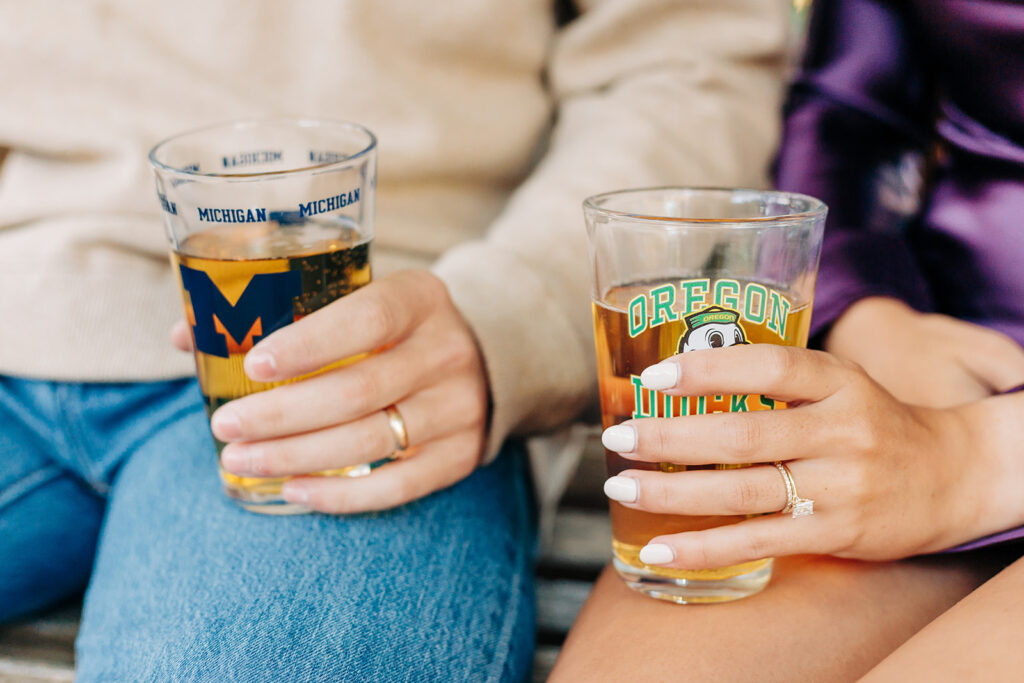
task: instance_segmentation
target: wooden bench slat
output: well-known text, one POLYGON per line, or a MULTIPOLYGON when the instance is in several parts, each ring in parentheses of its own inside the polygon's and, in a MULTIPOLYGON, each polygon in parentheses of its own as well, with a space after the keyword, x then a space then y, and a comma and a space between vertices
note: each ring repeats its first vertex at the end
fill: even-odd
MULTIPOLYGON (((611 557, 611 533, 609 516, 606 509, 600 511, 562 507, 555 518, 553 534, 549 545, 543 552, 539 562, 541 568, 563 568, 583 570, 595 576, 611 557)), ((551 574, 543 570, 541 574, 551 574)))
POLYGON ((540 645, 536 648, 531 679, 532 683, 546 683, 560 651, 560 647, 549 645, 540 645))
POLYGON ((567 579, 548 579, 540 578, 537 582, 537 611, 538 633, 541 639, 555 640, 560 643, 568 632, 593 586, 592 582, 567 579))
POLYGON ((30 656, 25 658, 17 658, 0 655, 0 683, 72 683, 74 679, 74 670, 71 664, 60 665, 41 663, 30 656))

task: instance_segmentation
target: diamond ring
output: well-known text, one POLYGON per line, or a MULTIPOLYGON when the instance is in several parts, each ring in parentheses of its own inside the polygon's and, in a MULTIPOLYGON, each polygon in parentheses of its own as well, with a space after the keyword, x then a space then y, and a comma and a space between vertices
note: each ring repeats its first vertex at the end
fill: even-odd
POLYGON ((786 506, 779 512, 784 513, 790 513, 793 518, 805 516, 810 516, 814 514, 814 501, 810 499, 802 498, 798 496, 794 479, 788 467, 783 462, 775 462, 774 465, 779 471, 782 476, 786 488, 787 502, 786 506))

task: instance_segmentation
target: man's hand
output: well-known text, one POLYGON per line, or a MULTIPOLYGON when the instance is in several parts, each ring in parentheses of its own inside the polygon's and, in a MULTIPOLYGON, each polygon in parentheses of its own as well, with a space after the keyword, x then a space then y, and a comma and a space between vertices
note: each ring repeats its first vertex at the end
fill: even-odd
MULTIPOLYGON (((378 280, 265 338, 247 354, 244 365, 247 376, 258 382, 282 382, 311 373, 343 359, 371 353, 359 361, 307 379, 235 400, 215 411, 210 423, 215 436, 228 444, 222 452, 222 467, 239 476, 271 477, 300 476, 283 485, 283 498, 327 513, 350 513, 394 507, 455 483, 470 474, 479 463, 485 445, 488 397, 483 361, 470 328, 452 302, 443 282, 427 271, 404 271, 378 280), (375 470, 370 476, 355 479, 301 475, 377 461, 392 454, 397 446, 383 409, 395 403, 406 424, 411 448, 408 457, 375 470)), ((189 329, 182 323, 171 334, 178 348, 191 348, 189 329)))

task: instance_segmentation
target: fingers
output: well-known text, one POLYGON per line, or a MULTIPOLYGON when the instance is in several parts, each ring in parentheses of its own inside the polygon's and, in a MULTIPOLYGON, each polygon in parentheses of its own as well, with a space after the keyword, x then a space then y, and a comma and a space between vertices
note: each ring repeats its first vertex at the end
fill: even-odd
POLYGON ((699 570, 724 567, 765 558, 807 553, 826 554, 832 551, 835 545, 830 539, 828 522, 818 516, 803 517, 795 519, 788 516, 778 515, 753 519, 707 530, 654 537, 640 552, 640 560, 647 564, 670 568, 699 570))
POLYGON ((704 516, 757 514, 775 512, 784 508, 787 502, 786 486, 778 470, 772 464, 747 468, 723 470, 693 470, 673 473, 639 470, 626 470, 606 481, 604 489, 607 496, 627 507, 653 513, 704 516))
POLYGON ((483 435, 478 429, 458 433, 422 446, 414 456, 377 468, 370 476, 358 478, 330 477, 302 477, 285 482, 281 493, 288 502, 305 505, 317 511, 333 514, 346 514, 393 508, 448 486, 469 475, 477 465, 483 448, 483 435))
POLYGON ((964 347, 965 352, 960 361, 964 368, 998 394, 1024 383, 1024 349, 1011 338, 1000 333, 983 328, 974 330, 964 347))
POLYGON ((241 441, 257 441, 311 431, 354 420, 380 410, 449 375, 456 375, 470 360, 470 356, 458 354, 454 346, 461 343, 454 334, 451 340, 430 335, 413 338, 402 344, 353 364, 298 382, 240 398, 220 408, 212 415, 211 428, 216 437, 226 442, 241 441))
MULTIPOLYGON (((221 464, 226 470, 240 476, 269 477, 300 475, 374 462, 392 455, 398 447, 384 411, 376 412, 348 423, 293 436, 256 442, 228 444, 221 453, 221 464)), ((460 378, 433 386, 395 404, 406 425, 410 447, 428 443, 443 436, 475 427, 481 431, 486 418, 486 398, 464 379, 460 378)))
POLYGON ((850 368, 832 355, 823 352, 771 344, 750 344, 718 349, 692 351, 674 356, 644 370, 640 378, 647 388, 678 396, 690 396, 736 394, 762 394, 785 402, 804 401, 819 401, 835 393, 849 378, 850 368))
POLYGON ((259 381, 281 381, 310 373, 342 359, 373 351, 402 339, 432 313, 447 296, 447 290, 441 281, 427 271, 403 271, 374 282, 277 331, 256 345, 245 358, 245 371, 253 379, 259 381))
POLYGON ((189 352, 193 350, 193 343, 191 329, 186 320, 180 320, 172 326, 170 333, 170 337, 172 345, 182 352, 189 352))
POLYGON ((717 464, 742 464, 758 462, 771 462, 819 455, 822 444, 833 434, 828 423, 824 425, 813 405, 798 409, 717 414, 671 418, 648 418, 628 421, 608 428, 601 434, 604 446, 628 459, 651 462, 667 462, 690 465, 717 464))

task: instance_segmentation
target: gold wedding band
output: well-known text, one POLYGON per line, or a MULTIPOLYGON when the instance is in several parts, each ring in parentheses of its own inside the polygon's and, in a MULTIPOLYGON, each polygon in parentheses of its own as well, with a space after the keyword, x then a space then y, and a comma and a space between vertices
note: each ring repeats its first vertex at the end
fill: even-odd
POLYGON ((773 463, 782 476, 786 490, 787 501, 786 505, 780 512, 783 514, 790 513, 793 518, 805 516, 810 516, 814 514, 814 501, 810 499, 800 498, 797 492, 795 481, 789 468, 783 462, 775 462, 773 463))
POLYGON ((401 453, 407 450, 409 446, 409 438, 406 424, 404 419, 398 410, 396 405, 392 404, 384 409, 388 422, 390 428, 396 444, 396 450, 392 457, 400 457, 401 453))

